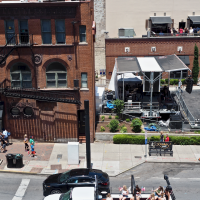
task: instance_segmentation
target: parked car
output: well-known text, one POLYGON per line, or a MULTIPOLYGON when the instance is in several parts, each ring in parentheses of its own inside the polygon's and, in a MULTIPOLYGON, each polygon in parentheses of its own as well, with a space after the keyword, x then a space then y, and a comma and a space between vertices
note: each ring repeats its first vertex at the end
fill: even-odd
POLYGON ((109 187, 110 187, 109 177, 108 174, 97 169, 92 169, 81 168, 77 169, 74 169, 67 171, 63 173, 55 174, 48 177, 43 183, 43 195, 46 196, 50 194, 54 194, 65 193, 69 191, 71 189, 75 187, 83 187, 94 186, 95 180, 95 175, 97 176, 98 184, 98 190, 99 194, 104 194, 104 195, 110 191, 109 187))
POLYGON ((76 187, 64 194, 53 194, 48 196, 43 199, 46 200, 93 200, 102 199, 102 196, 99 195, 98 197, 96 196, 95 187, 76 187))

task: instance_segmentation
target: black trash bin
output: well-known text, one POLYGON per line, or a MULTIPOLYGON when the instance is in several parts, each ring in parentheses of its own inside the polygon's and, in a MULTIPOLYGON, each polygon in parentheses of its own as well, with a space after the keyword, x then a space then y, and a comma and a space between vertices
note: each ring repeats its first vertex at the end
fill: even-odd
POLYGON ((16 166, 13 165, 13 161, 14 155, 12 154, 8 154, 6 155, 7 163, 7 168, 13 168, 16 166))
POLYGON ((15 167, 18 168, 22 168, 23 166, 23 154, 16 154, 14 158, 15 163, 15 167))

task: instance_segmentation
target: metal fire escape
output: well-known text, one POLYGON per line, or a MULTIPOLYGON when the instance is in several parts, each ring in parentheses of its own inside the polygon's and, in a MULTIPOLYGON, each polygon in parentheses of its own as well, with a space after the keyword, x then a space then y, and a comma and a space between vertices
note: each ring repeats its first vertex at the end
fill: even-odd
MULTIPOLYGON (((4 81, 0 83, 0 94, 1 94, 7 97, 19 98, 34 99, 40 101, 54 102, 58 102, 76 104, 80 105, 81 103, 78 97, 79 97, 78 93, 78 89, 70 91, 63 91, 55 92, 56 88, 54 91, 48 91, 40 90, 33 88, 28 89, 26 88, 12 87, 11 81, 7 79, 4 79, 4 81)), ((32 54, 34 55, 32 50, 33 42, 33 35, 19 35, 15 34, 8 40, 6 44, 0 51, 0 65, 3 65, 8 57, 12 52, 14 50, 18 48, 25 47, 30 47, 32 54)))

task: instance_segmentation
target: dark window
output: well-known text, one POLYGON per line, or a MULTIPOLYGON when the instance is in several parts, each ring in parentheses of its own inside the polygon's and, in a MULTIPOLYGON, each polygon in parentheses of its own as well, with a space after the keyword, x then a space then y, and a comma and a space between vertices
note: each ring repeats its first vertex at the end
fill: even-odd
POLYGON ((23 44, 28 44, 29 42, 28 27, 28 20, 20 20, 19 23, 19 30, 20 28, 19 35, 20 43, 23 44))
POLYGON ((24 110, 24 114, 28 116, 32 116, 33 115, 33 111, 32 107, 25 107, 24 110))
POLYGON ((84 25, 80 25, 79 28, 80 38, 80 42, 86 42, 86 26, 84 25))
POLYGON ((42 38, 43 44, 50 44, 52 43, 51 28, 51 20, 42 20, 41 23, 42 29, 41 27, 42 31, 42 38))
POLYGON ((65 20, 57 20, 55 21, 56 27, 56 40, 57 44, 65 44, 65 20))
POLYGON ((11 76, 11 86, 13 87, 26 88, 30 88, 32 87, 32 83, 31 72, 29 68, 25 65, 21 63, 19 63, 17 64, 10 68, 12 69, 10 70, 11 76))
POLYGON ((67 183, 78 183, 78 178, 72 178, 68 180, 67 179, 67 183))
POLYGON ((5 25, 6 29, 5 27, 6 31, 5 29, 6 35, 6 39, 7 43, 11 45, 15 44, 15 36, 14 38, 15 33, 14 24, 14 20, 7 20, 9 21, 5 21, 5 25))
POLYGON ((12 108, 11 108, 10 112, 12 115, 16 115, 15 116, 20 114, 20 112, 19 108, 15 107, 14 107, 12 108))
POLYGON ((46 71, 47 87, 51 88, 52 87, 60 88, 63 87, 67 87, 67 74, 66 67, 61 64, 57 62, 53 63, 51 63, 48 67, 46 71))
POLYGON ((87 78, 87 73, 82 73, 81 76, 81 87, 83 88, 87 88, 88 87, 87 78))
POLYGON ((79 183, 88 183, 92 182, 92 179, 88 177, 83 177, 85 178, 79 178, 79 183))
MULTIPOLYGON (((174 72, 170 72, 170 78, 173 79, 180 79, 181 77, 181 71, 176 71, 174 72)), ((186 78, 188 75, 188 71, 187 70, 183 70, 182 73, 182 79, 186 78)))

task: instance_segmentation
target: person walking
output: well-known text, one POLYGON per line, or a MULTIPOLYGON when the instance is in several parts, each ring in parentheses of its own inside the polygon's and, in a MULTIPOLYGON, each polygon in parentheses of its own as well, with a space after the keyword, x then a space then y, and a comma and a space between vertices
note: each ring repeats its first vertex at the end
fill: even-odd
POLYGON ((182 93, 183 92, 182 89, 182 83, 181 79, 179 79, 178 88, 181 92, 182 93))
POLYGON ((30 138, 29 143, 32 144, 32 142, 34 146, 35 144, 35 140, 34 142, 33 136, 30 136, 30 138))
POLYGON ((26 134, 25 133, 24 138, 25 150, 26 152, 29 151, 28 139, 26 134))
POLYGON ((34 157, 36 152, 35 151, 34 145, 35 144, 31 143, 31 152, 30 153, 31 157, 34 157))
POLYGON ((164 138, 163 131, 160 131, 160 142, 164 142, 164 138))

